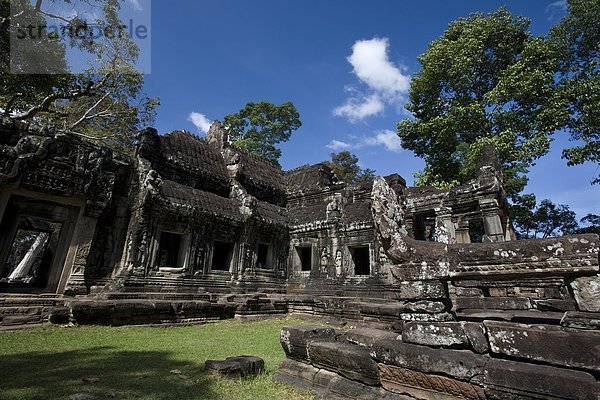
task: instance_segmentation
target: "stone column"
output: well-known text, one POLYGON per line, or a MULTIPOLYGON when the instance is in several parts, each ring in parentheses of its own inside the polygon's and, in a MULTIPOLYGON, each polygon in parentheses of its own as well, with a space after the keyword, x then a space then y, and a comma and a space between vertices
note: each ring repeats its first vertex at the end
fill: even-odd
POLYGON ((451 208, 447 207, 440 207, 434 209, 436 217, 435 230, 436 237, 436 241, 448 244, 452 243, 456 243, 456 236, 455 229, 454 225, 452 221, 452 212, 451 208))
POLYGON ((85 271, 87 264, 88 256, 90 255, 91 247, 96 228, 97 218, 86 216, 85 215, 80 217, 77 223, 71 244, 71 248, 75 250, 71 265, 71 272, 67 282, 66 291, 73 295, 78 294, 88 294, 85 284, 85 271))
POLYGON ((484 230, 484 235, 483 242, 504 242, 504 232, 500 215, 499 205, 496 199, 480 199, 479 204, 482 215, 484 230))
POLYGON ((456 229, 456 243, 469 243, 471 242, 469 232, 469 221, 463 218, 459 218, 458 222, 458 226, 456 229))

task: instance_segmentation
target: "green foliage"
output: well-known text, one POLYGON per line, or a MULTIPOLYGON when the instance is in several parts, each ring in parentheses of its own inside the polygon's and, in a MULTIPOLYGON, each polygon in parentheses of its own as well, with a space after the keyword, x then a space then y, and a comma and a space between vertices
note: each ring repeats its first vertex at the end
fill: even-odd
POLYGON ((331 154, 331 162, 326 162, 339 177, 346 183, 355 184, 366 182, 374 179, 375 175, 375 171, 370 169, 361 169, 358 163, 358 158, 353 154, 347 151, 343 151, 341 152, 331 154))
POLYGON ((579 221, 588 226, 581 227, 576 230, 575 233, 594 233, 600 235, 600 215, 593 214, 589 213, 579 221))
POLYGON ((274 164, 279 165, 278 161, 282 151, 275 147, 278 143, 288 141, 293 131, 302 126, 297 109, 290 101, 277 106, 264 100, 259 103, 249 103, 237 113, 224 116, 224 124, 229 130, 229 137, 232 144, 253 154, 260 156, 274 164))
MULTIPOLYGON (((15 119, 30 120, 43 124, 51 124, 85 137, 94 138, 118 150, 127 151, 131 150, 135 132, 153 120, 158 99, 147 97, 143 92, 143 76, 134 66, 138 56, 138 47, 128 35, 114 35, 91 39, 83 34, 79 35, 51 38, 42 37, 35 47, 42 65, 52 65, 64 74, 10 74, 10 31, 26 24, 45 25, 50 22, 69 28, 79 28, 81 33, 92 29, 91 24, 104 31, 123 25, 118 16, 122 0, 93 0, 87 3, 94 7, 98 20, 86 22, 75 17, 69 20, 62 20, 44 10, 44 0, 37 0, 34 6, 28 2, 20 2, 25 7, 24 12, 11 15, 10 0, 0 0, 0 46, 2 50, 0 61, 0 108, 4 109, 4 115, 15 119), (65 59, 65 50, 67 46, 88 53, 91 58, 88 68, 83 72, 75 74, 69 72, 65 59)), ((18 63, 12 66, 25 72, 28 65, 18 63)), ((16 57, 18 61, 31 62, 31 58, 16 57)))
POLYGON ((520 239, 541 237, 543 238, 578 233, 579 226, 578 225, 575 212, 571 211, 567 205, 559 204, 558 206, 548 199, 542 200, 537 209, 535 196, 531 194, 517 196, 515 203, 511 207, 511 213, 513 217, 513 223, 516 229, 517 234, 520 239))
POLYGON ((31 329, 14 332, 3 332, 0 344, 0 357, 3 363, 3 376, 1 398, 7 400, 34 399, 65 399, 76 393, 93 393, 103 400, 107 398, 151 400, 187 399, 314 399, 309 393, 298 391, 289 386, 274 382, 272 378, 285 355, 279 341, 279 333, 283 325, 306 325, 308 322, 286 319, 273 319, 265 321, 246 323, 228 321, 198 326, 153 328, 149 327, 86 327, 31 329), (236 380, 212 376, 203 369, 206 359, 221 359, 242 354, 257 355, 265 360, 265 374, 253 379, 236 380), (84 383, 82 378, 98 378, 95 384, 84 383))
MULTIPOLYGON (((571 140, 578 141, 578 145, 563 151, 563 158, 567 159, 568 165, 574 165, 586 162, 600 163, 600 29, 598 29, 598 19, 600 15, 600 3, 596 0, 569 0, 567 4, 569 14, 558 23, 550 32, 550 38, 559 50, 559 76, 556 94, 556 102, 563 104, 566 109, 563 124, 571 134, 571 140)), ((595 183, 600 183, 600 179, 596 179, 595 183)))
POLYGON ((422 67, 411 83, 409 102, 406 107, 414 115, 414 119, 405 119, 398 124, 398 133, 405 148, 414 151, 416 155, 425 159, 428 167, 417 176, 417 184, 447 187, 464 182, 474 177, 475 162, 483 145, 490 143, 496 146, 503 163, 508 195, 513 196, 520 192, 526 184, 525 174, 534 161, 548 152, 550 141, 549 136, 557 127, 556 114, 561 108, 550 100, 552 93, 550 86, 556 70, 556 48, 552 42, 531 35, 528 30, 529 19, 513 15, 503 8, 489 14, 476 13, 451 23, 442 36, 431 43, 426 52, 418 57, 422 67))

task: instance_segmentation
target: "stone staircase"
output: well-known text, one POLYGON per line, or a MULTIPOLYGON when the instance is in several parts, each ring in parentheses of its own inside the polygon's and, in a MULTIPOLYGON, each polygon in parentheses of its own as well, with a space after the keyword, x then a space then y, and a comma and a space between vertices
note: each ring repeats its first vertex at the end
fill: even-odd
POLYGON ((53 311, 58 307, 64 306, 64 299, 53 294, 43 294, 39 295, 25 294, 3 294, 0 298, 0 330, 8 330, 26 327, 37 326, 48 324, 53 315, 53 311))

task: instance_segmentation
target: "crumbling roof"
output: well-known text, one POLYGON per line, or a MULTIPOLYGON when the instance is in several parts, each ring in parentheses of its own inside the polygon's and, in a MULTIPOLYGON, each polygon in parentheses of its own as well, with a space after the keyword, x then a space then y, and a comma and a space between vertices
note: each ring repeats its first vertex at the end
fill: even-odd
POLYGON ((215 214, 218 216, 234 220, 242 220, 240 209, 241 204, 238 200, 222 197, 213 193, 192 188, 170 180, 163 180, 162 191, 172 205, 178 208, 188 209, 207 214, 215 214))
POLYGON ((331 168, 326 163, 318 163, 320 164, 309 165, 305 165, 286 172, 286 176, 288 193, 294 193, 299 192, 308 193, 325 189, 339 183, 331 168))
POLYGON ((257 205, 256 209, 258 216, 265 220, 266 222, 271 224, 287 226, 289 222, 288 213, 286 209, 263 201, 257 201, 257 205))
POLYGON ((180 131, 175 131, 170 134, 161 136, 161 148, 163 156, 188 169, 194 171, 208 171, 226 180, 228 179, 227 171, 223 160, 219 151, 205 140, 197 137, 189 133, 180 131))
POLYGON ((311 223, 318 221, 323 221, 327 219, 327 211, 326 213, 327 204, 323 199, 319 199, 319 201, 309 201, 304 204, 300 203, 296 204, 288 204, 289 219, 290 225, 301 225, 311 223))
POLYGON ((357 199, 346 205, 343 209, 341 221, 346 224, 357 222, 372 222, 373 218, 370 207, 371 203, 369 199, 357 199))
POLYGON ((260 157, 250 154, 242 149, 234 148, 234 151, 239 155, 241 167, 237 178, 244 186, 249 193, 261 200, 283 205, 285 202, 285 183, 284 174, 281 168, 260 157))

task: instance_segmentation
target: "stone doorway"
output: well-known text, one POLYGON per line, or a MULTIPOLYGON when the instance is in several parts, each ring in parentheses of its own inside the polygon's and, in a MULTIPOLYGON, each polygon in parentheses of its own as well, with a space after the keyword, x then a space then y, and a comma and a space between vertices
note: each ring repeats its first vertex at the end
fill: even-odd
POLYGON ((0 292, 9 293, 55 293, 65 278, 64 264, 71 241, 76 220, 79 213, 79 207, 63 205, 41 200, 18 196, 11 196, 6 207, 0 226, 0 292))

